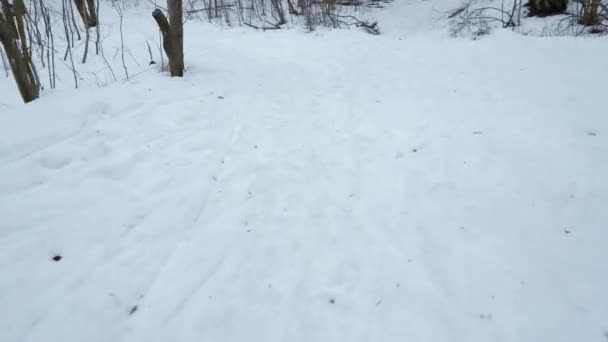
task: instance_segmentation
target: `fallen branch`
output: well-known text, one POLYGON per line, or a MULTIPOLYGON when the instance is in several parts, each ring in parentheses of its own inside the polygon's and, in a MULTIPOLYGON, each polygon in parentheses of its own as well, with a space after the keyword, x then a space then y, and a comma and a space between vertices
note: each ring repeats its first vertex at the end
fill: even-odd
POLYGON ((258 26, 248 23, 244 22, 243 24, 249 27, 259 30, 264 30, 262 31, 271 30, 277 30, 283 28, 280 26, 284 24, 274 24, 268 23, 272 26, 258 26))

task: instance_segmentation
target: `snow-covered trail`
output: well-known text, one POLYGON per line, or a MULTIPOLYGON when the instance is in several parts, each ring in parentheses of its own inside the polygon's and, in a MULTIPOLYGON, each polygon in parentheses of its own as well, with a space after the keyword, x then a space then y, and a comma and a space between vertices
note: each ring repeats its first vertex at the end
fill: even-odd
POLYGON ((202 26, 199 39, 187 40, 189 72, 184 79, 170 79, 150 71, 127 83, 93 91, 61 91, 27 106, 9 106, 0 117, 0 341, 245 341, 604 341, 608 323, 608 266, 606 262, 608 183, 608 119, 594 102, 602 98, 603 88, 590 86, 607 67, 605 42, 573 39, 534 39, 503 33, 478 41, 428 39, 424 37, 370 36, 345 31, 305 35, 294 31, 257 33, 239 30, 219 31, 202 26), (573 56, 585 56, 586 64, 573 63, 573 56))

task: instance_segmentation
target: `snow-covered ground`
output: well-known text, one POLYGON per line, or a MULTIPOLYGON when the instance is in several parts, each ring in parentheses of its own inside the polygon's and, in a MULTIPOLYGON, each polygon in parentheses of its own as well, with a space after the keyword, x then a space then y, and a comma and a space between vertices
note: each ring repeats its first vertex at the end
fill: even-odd
MULTIPOLYGON (((305 33, 298 29, 263 32, 188 22, 186 33, 187 77, 172 79, 141 63, 128 80, 100 88, 86 83, 78 90, 69 89, 70 74, 64 76, 66 86, 28 105, 20 104, 11 79, 1 79, 0 123, 0 341, 123 342, 183 341, 260 342, 419 341, 608 342, 608 119, 604 100, 608 66, 606 39, 574 38, 532 38, 501 30, 478 41, 446 38, 448 33, 397 20, 398 14, 415 7, 432 17, 431 5, 403 2, 388 6, 382 36, 370 36, 353 29, 305 33)), ((125 35, 157 37, 147 17, 125 35)), ((146 57, 145 42, 136 38, 142 54, 146 57)))

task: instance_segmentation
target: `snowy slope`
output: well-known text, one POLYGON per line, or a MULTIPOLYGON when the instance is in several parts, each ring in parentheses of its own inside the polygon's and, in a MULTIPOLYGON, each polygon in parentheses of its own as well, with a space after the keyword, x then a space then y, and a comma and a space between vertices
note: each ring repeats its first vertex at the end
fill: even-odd
MULTIPOLYGON (((608 64, 606 39, 533 38, 502 31, 478 41, 442 38, 430 26, 426 33, 393 22, 380 37, 353 31, 319 31, 308 35, 297 29, 264 33, 241 29, 226 30, 191 22, 186 31, 187 76, 174 80, 146 66, 128 81, 102 88, 60 89, 27 106, 2 97, 0 119, 0 341, 128 342, 177 341, 480 341, 589 341, 606 342, 608 327, 607 205, 608 201, 608 119, 600 104, 608 64)), ((394 9, 410 8, 396 3, 394 9)))

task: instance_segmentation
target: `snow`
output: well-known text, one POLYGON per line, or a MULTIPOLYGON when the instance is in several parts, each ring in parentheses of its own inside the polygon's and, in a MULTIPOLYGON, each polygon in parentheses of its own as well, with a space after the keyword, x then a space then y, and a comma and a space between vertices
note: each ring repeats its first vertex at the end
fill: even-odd
MULTIPOLYGON (((186 77, 175 80, 147 65, 145 44, 132 50, 141 65, 130 64, 131 79, 97 87, 93 81, 70 90, 70 74, 62 74, 63 87, 28 105, 20 104, 11 79, 1 79, 0 147, 0 341, 106 342, 111 341, 305 341, 606 341, 608 326, 607 204, 608 200, 608 120, 602 107, 608 47, 604 38, 533 38, 501 30, 480 40, 450 39, 436 27, 420 28, 398 23, 395 13, 429 6, 404 2, 385 9, 383 35, 373 36, 354 30, 321 30, 308 34, 297 28, 263 33, 241 28, 223 29, 192 21, 186 27, 186 77)), ((148 18, 128 17, 134 24, 125 35, 138 44, 156 37, 148 18)))

